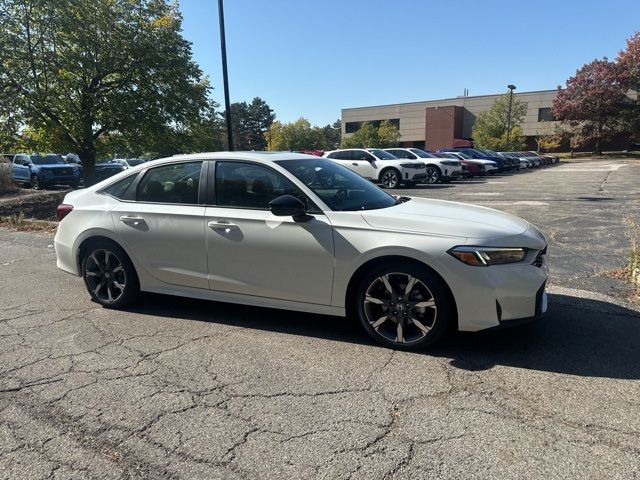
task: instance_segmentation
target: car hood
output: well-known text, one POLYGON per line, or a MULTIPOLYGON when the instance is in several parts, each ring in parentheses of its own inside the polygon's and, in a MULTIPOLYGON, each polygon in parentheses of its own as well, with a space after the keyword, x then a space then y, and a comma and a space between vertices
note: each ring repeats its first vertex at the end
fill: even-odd
POLYGON ((400 231, 427 234, 431 235, 464 238, 470 241, 487 240, 506 241, 508 237, 520 236, 526 232, 531 238, 533 245, 513 245, 517 246, 538 246, 543 247, 546 243, 541 233, 526 221, 516 216, 492 209, 474 205, 448 201, 419 198, 412 198, 408 201, 385 209, 365 211, 360 214, 370 226, 383 230, 400 231))
POLYGON ((42 168, 70 168, 71 166, 72 165, 64 164, 55 163, 51 164, 37 164, 37 167, 42 168))

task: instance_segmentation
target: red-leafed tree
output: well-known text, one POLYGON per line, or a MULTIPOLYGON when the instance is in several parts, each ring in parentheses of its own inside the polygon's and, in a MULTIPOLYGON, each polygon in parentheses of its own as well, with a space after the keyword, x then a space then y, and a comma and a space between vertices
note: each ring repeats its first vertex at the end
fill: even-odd
POLYGON ((559 87, 557 96, 553 104, 553 113, 562 123, 564 132, 570 137, 572 146, 593 145, 595 153, 600 153, 602 143, 612 139, 623 130, 623 113, 627 100, 627 75, 625 69, 618 63, 611 62, 604 58, 585 65, 577 71, 575 75, 567 80, 565 90, 559 87))
POLYGON ((631 93, 626 112, 625 119, 635 137, 636 141, 640 140, 640 32, 637 32, 627 40, 626 48, 620 52, 617 58, 618 63, 624 71, 627 77, 628 87, 635 92, 631 93))

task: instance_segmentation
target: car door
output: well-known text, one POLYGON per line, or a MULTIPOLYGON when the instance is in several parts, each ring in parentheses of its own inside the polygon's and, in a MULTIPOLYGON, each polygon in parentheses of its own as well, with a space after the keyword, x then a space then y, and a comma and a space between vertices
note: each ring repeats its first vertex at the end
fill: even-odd
POLYGON ((209 181, 208 206, 206 210, 206 231, 210 286, 212 290, 301 302, 329 305, 331 300, 334 266, 334 250, 332 226, 326 216, 283 174, 268 166, 259 163, 239 161, 215 161, 215 172, 210 170, 209 181), (269 201, 285 194, 291 194, 306 202, 309 210, 314 215, 310 220, 297 222, 291 217, 276 217, 269 211, 269 201))
POLYGON ((204 216, 205 212, 204 199, 200 194, 201 179, 206 177, 206 163, 201 161, 171 163, 149 168, 139 174, 134 174, 136 179, 127 190, 124 200, 118 203, 111 211, 113 221, 125 247, 136 260, 141 267, 158 280, 168 284, 208 289, 206 244, 204 216))
POLYGON ((376 158, 371 154, 364 150, 353 150, 352 163, 353 167, 351 169, 363 177, 372 180, 378 180, 379 172, 380 169, 376 162, 376 158))
POLYGON ((30 178, 28 164, 28 158, 24 155, 15 155, 13 163, 12 175, 14 180, 21 181, 28 181, 30 178))

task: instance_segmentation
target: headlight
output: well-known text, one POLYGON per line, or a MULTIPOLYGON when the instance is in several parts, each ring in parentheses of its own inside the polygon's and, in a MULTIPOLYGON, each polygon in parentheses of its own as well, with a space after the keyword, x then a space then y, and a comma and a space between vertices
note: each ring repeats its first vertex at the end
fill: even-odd
POLYGON ((456 161, 444 160, 446 161, 442 161, 440 162, 444 165, 451 166, 456 166, 460 165, 460 162, 456 161))
POLYGON ((478 266, 486 266, 516 263, 523 261, 527 254, 527 250, 523 248, 507 248, 485 247, 463 246, 458 246, 449 250, 448 253, 467 265, 478 266))

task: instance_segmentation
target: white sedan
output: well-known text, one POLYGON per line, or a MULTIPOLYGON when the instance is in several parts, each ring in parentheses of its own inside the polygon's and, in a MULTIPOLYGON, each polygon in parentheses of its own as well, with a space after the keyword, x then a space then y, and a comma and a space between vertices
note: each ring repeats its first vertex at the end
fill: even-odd
POLYGON ((142 291, 315 313, 358 317, 368 334, 388 347, 410 349, 423 347, 437 340, 448 328, 477 331, 539 317, 546 309, 545 284, 549 274, 544 260, 547 244, 542 232, 524 220, 489 208, 439 200, 392 196, 355 173, 327 159, 292 153, 216 153, 174 156, 134 167, 91 187, 68 193, 57 212, 60 223, 54 240, 58 268, 82 278, 92 299, 105 307, 119 308, 134 302, 142 291))

